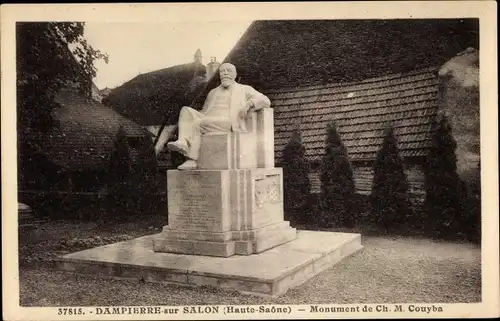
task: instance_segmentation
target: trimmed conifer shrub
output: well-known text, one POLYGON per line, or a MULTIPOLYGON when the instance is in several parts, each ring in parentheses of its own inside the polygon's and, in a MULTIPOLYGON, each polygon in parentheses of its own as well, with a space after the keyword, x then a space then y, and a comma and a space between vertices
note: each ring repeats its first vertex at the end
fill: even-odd
POLYGON ((352 169, 346 148, 343 143, 337 129, 336 124, 333 122, 328 125, 325 143, 325 153, 322 162, 320 179, 321 181, 321 204, 320 225, 325 226, 346 226, 351 227, 354 223, 354 214, 352 211, 352 204, 354 200, 355 189, 352 169))
POLYGON ((133 186, 135 186, 136 192, 134 196, 135 200, 135 207, 137 214, 142 215, 151 214, 155 213, 159 201, 161 189, 166 187, 162 186, 163 178, 158 175, 158 164, 156 155, 152 141, 149 138, 145 137, 140 147, 136 164, 132 169, 132 174, 133 186))
POLYGON ((392 126, 390 126, 386 129, 382 148, 378 151, 374 165, 374 175, 372 188, 372 192, 370 197, 372 222, 384 228, 388 231, 394 227, 400 227, 404 223, 409 211, 408 192, 408 182, 404 167, 403 161, 399 154, 397 143, 392 126))
POLYGON ((286 219, 299 222, 305 222, 311 219, 305 216, 310 212, 307 207, 310 193, 310 184, 309 177, 310 165, 305 156, 305 148, 302 143, 302 138, 300 130, 295 130, 292 135, 291 139, 285 147, 283 153, 283 159, 282 163, 283 173, 284 195, 284 206, 286 219))
POLYGON ((432 136, 432 144, 426 160, 426 179, 425 183, 426 197, 424 205, 427 214, 425 226, 428 232, 434 235, 445 236, 443 235, 459 232, 461 221, 461 217, 462 197, 465 197, 465 190, 461 183, 457 170, 456 142, 452 134, 452 130, 446 116, 442 116, 435 125, 435 129, 432 136))
POLYGON ((131 206, 131 200, 133 193, 130 179, 132 170, 131 165, 131 157, 126 135, 123 127, 120 127, 116 137, 113 151, 110 158, 108 174, 108 197, 109 205, 115 208, 116 212, 125 213, 131 206))

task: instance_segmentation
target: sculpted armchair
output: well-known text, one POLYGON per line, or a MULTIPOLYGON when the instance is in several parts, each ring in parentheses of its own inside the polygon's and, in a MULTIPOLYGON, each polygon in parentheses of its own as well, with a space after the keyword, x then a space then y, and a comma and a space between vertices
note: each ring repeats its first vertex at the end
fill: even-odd
POLYGON ((229 132, 211 132, 202 136, 198 163, 198 169, 239 169, 262 168, 274 168, 274 139, 273 108, 264 108, 257 111, 249 111, 244 122, 243 130, 237 132, 233 131, 229 132))

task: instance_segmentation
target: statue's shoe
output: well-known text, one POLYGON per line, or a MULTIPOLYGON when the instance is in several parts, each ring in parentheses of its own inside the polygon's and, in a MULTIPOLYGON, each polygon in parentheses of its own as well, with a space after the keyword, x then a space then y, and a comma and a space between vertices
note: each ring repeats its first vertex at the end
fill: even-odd
POLYGON ((179 170, 193 170, 197 168, 197 162, 194 160, 189 159, 178 167, 179 170))
POLYGON ((169 150, 177 152, 185 156, 187 155, 188 151, 188 146, 184 143, 182 141, 176 140, 178 141, 167 143, 167 147, 169 150))

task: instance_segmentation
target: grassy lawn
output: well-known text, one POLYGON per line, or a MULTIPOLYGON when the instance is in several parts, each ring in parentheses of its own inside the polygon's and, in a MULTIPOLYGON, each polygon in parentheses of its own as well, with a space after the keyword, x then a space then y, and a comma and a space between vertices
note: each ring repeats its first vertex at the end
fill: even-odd
POLYGON ((273 304, 342 303, 374 303, 415 302, 465 303, 481 301, 481 259, 480 246, 464 242, 435 241, 417 237, 367 236, 363 238, 364 249, 298 287, 290 290, 283 296, 275 299, 266 299, 218 289, 146 283, 136 281, 103 279, 98 277, 79 275, 54 270, 50 260, 55 256, 118 241, 160 232, 163 223, 158 218, 144 218, 135 222, 115 223, 89 223, 61 221, 53 221, 42 224, 37 230, 21 233, 19 246, 20 256, 20 294, 22 306, 164 305, 233 304, 273 304))

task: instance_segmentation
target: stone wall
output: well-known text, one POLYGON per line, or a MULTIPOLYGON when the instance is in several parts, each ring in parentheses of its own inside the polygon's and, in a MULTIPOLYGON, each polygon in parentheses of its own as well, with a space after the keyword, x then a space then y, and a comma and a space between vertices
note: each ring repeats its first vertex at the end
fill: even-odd
POLYGON ((353 172, 356 192, 363 195, 369 195, 371 192, 373 181, 373 168, 372 163, 362 163, 357 165, 353 164, 353 172))
POLYGON ((315 169, 311 170, 308 176, 309 176, 310 186, 310 193, 313 194, 320 194, 321 192, 321 186, 320 173, 319 169, 315 169))
POLYGON ((441 85, 440 112, 448 117, 452 128, 452 132, 457 144, 456 155, 457 153, 457 169, 460 176, 467 184, 471 184, 474 177, 478 177, 478 168, 480 157, 480 117, 479 94, 479 51, 473 48, 470 48, 460 53, 442 66, 439 72, 441 85))
POLYGON ((408 182, 408 186, 409 200, 414 211, 415 210, 420 210, 424 203, 426 194, 425 189, 425 174, 423 164, 417 163, 409 162, 405 164, 405 172, 407 176, 408 182))

